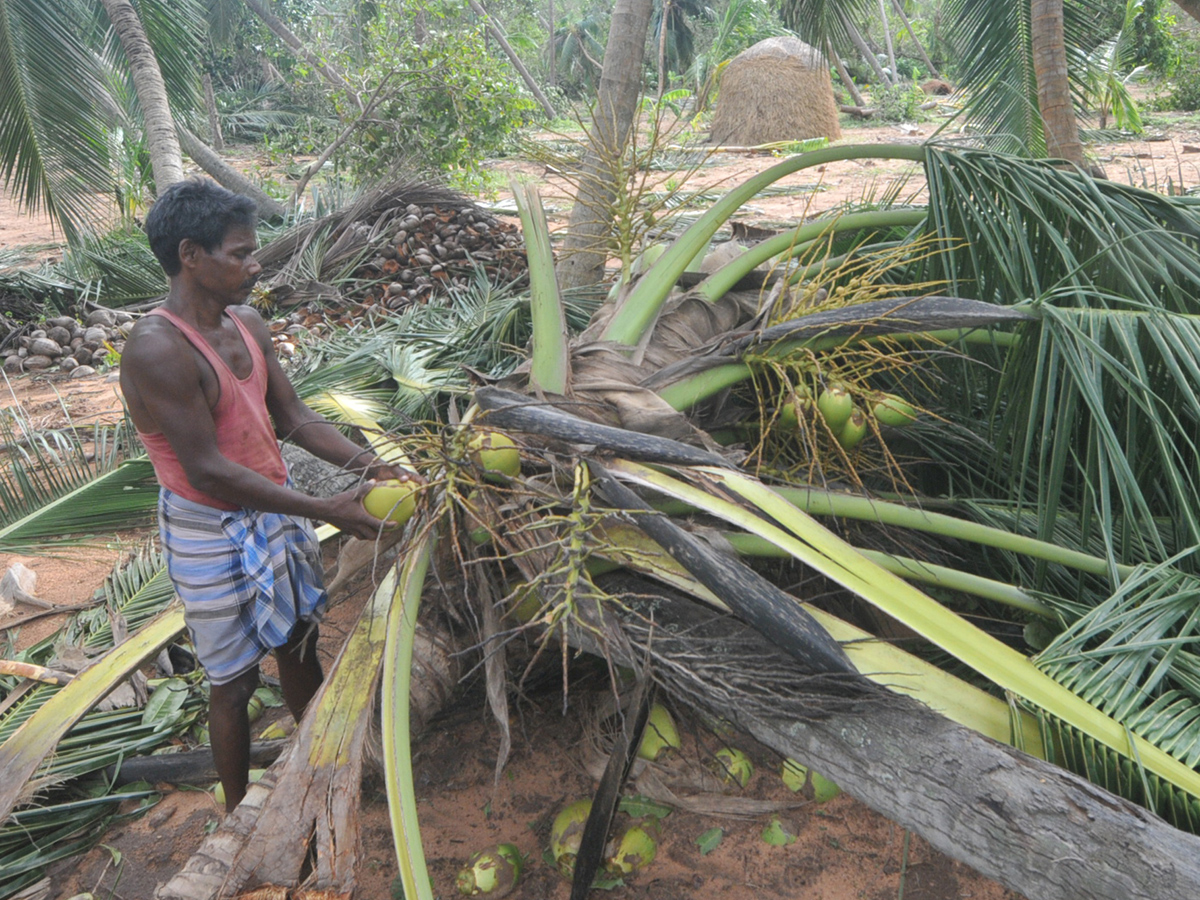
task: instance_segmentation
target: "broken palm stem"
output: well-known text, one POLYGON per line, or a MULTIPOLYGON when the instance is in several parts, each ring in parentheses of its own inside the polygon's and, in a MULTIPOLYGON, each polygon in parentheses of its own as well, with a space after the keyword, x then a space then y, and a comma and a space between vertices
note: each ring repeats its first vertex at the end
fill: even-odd
POLYGON ((384 587, 395 586, 387 623, 387 633, 384 656, 382 711, 382 732, 386 789, 398 866, 405 897, 411 900, 432 900, 432 894, 420 837, 412 772, 411 735, 409 724, 409 702, 414 642, 422 591, 431 556, 434 539, 431 530, 426 530, 408 550, 398 576, 390 573, 384 587))
POLYGON ((895 145, 852 145, 841 147, 823 148, 794 156, 749 179, 731 191, 682 233, 621 302, 602 335, 602 339, 631 347, 636 346, 644 333, 655 321, 673 286, 696 255, 702 252, 721 225, 746 202, 775 181, 800 170, 836 161, 861 158, 904 159, 924 163, 927 152, 925 146, 895 145))
POLYGON ((73 674, 30 663, 0 659, 0 675, 7 675, 54 685, 64 685, 71 681, 74 676, 73 674))
POLYGON ((614 478, 597 463, 589 462, 605 498, 619 508, 632 513, 636 524, 739 616, 796 659, 811 668, 814 674, 838 674, 858 678, 858 673, 839 644, 804 611, 792 597, 739 561, 713 553, 702 542, 647 505, 634 492, 614 478))

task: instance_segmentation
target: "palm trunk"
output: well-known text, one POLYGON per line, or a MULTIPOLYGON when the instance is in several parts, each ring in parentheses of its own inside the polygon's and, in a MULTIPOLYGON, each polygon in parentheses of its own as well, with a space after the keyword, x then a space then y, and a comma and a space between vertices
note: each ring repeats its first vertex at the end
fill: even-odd
POLYGON ((1038 98, 1044 129, 1047 157, 1067 160, 1080 166, 1084 166, 1084 158, 1067 77, 1067 61, 1064 36, 1063 11, 1063 0, 1031 0, 1031 34, 1033 62, 1037 82, 1038 98))
POLYGON ((555 31, 555 9, 554 0, 548 0, 548 14, 549 48, 548 71, 548 83, 552 89, 556 87, 557 83, 556 75, 557 69, 556 60, 555 31))
POLYGON ((884 33, 887 56, 892 78, 895 83, 899 83, 899 74, 897 68, 893 42, 890 27, 890 22, 887 13, 887 9, 886 0, 880 0, 878 2, 884 33))
POLYGON ((612 206, 616 188, 611 182, 611 173, 624 152, 633 123, 638 101, 643 50, 652 12, 652 0, 616 0, 602 72, 598 99, 590 133, 590 145, 584 161, 575 205, 572 211, 565 246, 566 255, 559 266, 559 284, 563 289, 598 283, 606 259, 605 238, 611 227, 612 206))
POLYGON ((903 8, 901 0, 892 0, 893 7, 899 15, 921 58, 927 67, 931 76, 935 78, 940 77, 938 71, 927 54, 921 43, 915 34, 910 21, 903 8))
POLYGON ((552 119, 556 117, 556 111, 507 40, 493 22, 490 16, 478 0, 469 0, 470 7, 484 20, 487 31, 494 37, 524 82, 541 106, 547 117, 552 119))
POLYGON ((337 67, 313 54, 294 33, 269 9, 268 0, 245 0, 246 4, 267 27, 274 34, 291 50, 300 57, 322 77, 331 84, 348 95, 354 103, 359 104, 358 94, 351 86, 337 67))
POLYGON ((219 115, 216 104, 211 74, 206 71, 202 77, 205 105, 209 120, 213 149, 221 153, 225 148, 219 115))
POLYGON ((1200 0, 1175 0, 1176 4, 1188 15, 1194 19, 1200 22, 1200 0))
POLYGON ((835 67, 843 84, 849 93, 856 108, 861 109, 865 107, 863 96, 854 83, 852 77, 846 69, 839 55, 835 50, 831 42, 827 39, 826 44, 827 52, 835 67))
POLYGON ((885 86, 891 86, 893 82, 887 76, 857 27, 848 19, 843 19, 850 37, 860 54, 872 69, 880 83, 885 86))
POLYGON ((181 151, 175 133, 174 122, 160 68, 136 11, 128 0, 101 0, 128 60, 138 99, 143 111, 145 134, 155 180, 156 190, 160 192, 184 178, 181 151))
POLYGON ((658 39, 658 75, 657 96, 660 102, 665 92, 667 79, 666 48, 667 25, 671 7, 671 0, 662 0, 662 7, 658 39))
POLYGON ((287 210, 284 206, 227 164, 210 148, 193 133, 181 125, 177 125, 177 131, 180 142, 193 161, 215 180, 227 189, 255 200, 258 204, 258 213, 260 218, 265 220, 285 215, 287 210))

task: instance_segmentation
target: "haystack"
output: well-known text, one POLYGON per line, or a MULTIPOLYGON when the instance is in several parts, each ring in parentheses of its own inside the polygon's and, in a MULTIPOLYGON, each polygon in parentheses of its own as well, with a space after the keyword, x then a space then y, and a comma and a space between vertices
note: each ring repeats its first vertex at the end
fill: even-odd
POLYGON ((773 37, 758 43, 741 53, 729 63, 721 78, 710 140, 714 143, 750 146, 764 143, 825 137, 833 141, 841 135, 828 64, 822 53, 795 37, 773 37))

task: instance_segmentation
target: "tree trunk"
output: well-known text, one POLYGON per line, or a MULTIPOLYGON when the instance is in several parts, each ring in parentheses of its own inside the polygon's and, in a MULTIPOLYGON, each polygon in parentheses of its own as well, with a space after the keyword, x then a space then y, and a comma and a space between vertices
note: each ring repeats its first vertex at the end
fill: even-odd
POLYGON ((611 176, 626 148, 636 112, 641 81, 641 64, 652 11, 652 0, 616 0, 604 59, 598 98, 590 131, 589 147, 584 160, 575 204, 572 210, 564 248, 564 258, 558 266, 559 284, 563 289, 599 283, 606 258, 606 238, 611 229, 612 205, 617 187, 611 183, 611 176))
POLYGON ((549 47, 548 70, 548 81, 549 85, 553 90, 557 85, 557 57, 555 39, 555 9, 554 0, 548 0, 548 15, 549 47))
POLYGON ((273 14, 268 5, 268 0, 245 0, 246 4, 267 27, 274 34, 291 50, 331 84, 345 93, 357 105, 361 105, 358 95, 335 65, 320 58, 310 51, 285 23, 273 14))
POLYGON ((195 163, 224 187, 236 193, 250 197, 258 203, 258 216, 265 220, 285 215, 286 209, 283 204, 277 201, 223 161, 217 154, 184 126, 178 124, 177 131, 180 143, 195 163))
MULTIPOLYGON (((618 664, 637 665, 650 651, 656 677, 673 696, 730 721, 781 754, 812 766, 861 802, 928 841, 932 846, 1032 900, 1175 900, 1200 896, 1200 839, 1175 829, 1154 815, 1058 767, 1001 744, 954 723, 915 700, 890 692, 838 704, 836 691, 814 685, 811 674, 758 633, 729 616, 708 611, 688 600, 664 599, 633 601, 636 613, 618 624, 607 612, 589 628, 572 628, 571 641, 596 653, 595 635, 624 630, 630 643, 609 639, 606 645, 618 664)), ((616 575, 625 581, 615 586, 627 596, 671 593, 642 580, 616 575)))
POLYGON ((855 107, 860 109, 865 106, 863 96, 854 83, 852 77, 846 69, 839 55, 834 49, 832 44, 827 38, 826 43, 827 52, 835 67, 843 84, 851 96, 855 107))
POLYGON ((666 42, 668 23, 671 8, 672 0, 662 0, 662 5, 658 38, 658 51, 657 55, 658 73, 657 98, 660 102, 666 90, 666 84, 668 79, 666 57, 666 42))
POLYGON ((213 149, 218 152, 222 152, 225 148, 218 110, 217 110, 211 74, 206 71, 202 78, 206 110, 208 115, 213 149))
POLYGON ((1176 4, 1188 15, 1194 19, 1200 22, 1200 0, 1175 0, 1176 4))
POLYGON ((1082 167, 1085 163, 1067 76, 1067 60, 1064 37, 1063 0, 1031 0, 1031 35, 1033 62, 1037 83, 1038 99, 1044 129, 1047 157, 1067 160, 1082 167))
POLYGON ((510 61, 520 74, 526 85, 542 107, 548 118, 552 119, 556 117, 556 111, 504 36, 496 26, 485 8, 476 0, 469 0, 470 7, 483 18, 487 30, 496 40, 510 61))
POLYGON ((901 0, 892 0, 893 6, 901 18, 904 25, 915 45, 918 53, 923 61, 926 65, 932 77, 936 78, 940 77, 938 71, 915 34, 910 21, 904 10, 901 0))
POLYGON ((900 78, 896 63, 894 48, 890 27, 890 22, 887 13, 887 7, 886 0, 878 0, 878 2, 884 33, 887 56, 892 78, 894 83, 899 83, 900 78))
POLYGON ((106 12, 118 37, 129 64, 139 102, 143 113, 146 142, 151 159, 157 193, 161 192, 174 183, 183 180, 182 158, 165 86, 157 60, 136 12, 129 0, 101 0, 106 12))
POLYGON ((890 87, 893 82, 887 76, 880 65, 874 54, 857 28, 850 20, 844 19, 849 36, 863 58, 869 65, 881 84, 886 87, 890 87))

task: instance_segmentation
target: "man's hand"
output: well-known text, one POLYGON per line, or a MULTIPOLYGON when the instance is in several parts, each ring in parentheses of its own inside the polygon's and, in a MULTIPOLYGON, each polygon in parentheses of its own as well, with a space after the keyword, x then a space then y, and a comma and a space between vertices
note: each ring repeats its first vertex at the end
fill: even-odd
POLYGON ((423 485, 428 482, 416 471, 397 465, 389 464, 377 458, 377 459, 366 467, 366 476, 377 481, 394 480, 404 482, 413 482, 418 485, 423 485))
POLYGON ((354 489, 342 492, 322 501, 322 510, 318 518, 336 527, 345 534, 365 540, 376 540, 383 531, 389 531, 399 526, 396 522, 377 519, 364 509, 362 501, 368 492, 376 485, 376 481, 368 480, 354 489))

